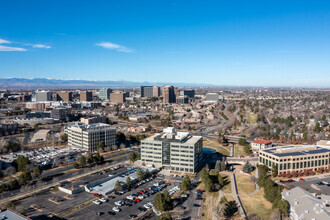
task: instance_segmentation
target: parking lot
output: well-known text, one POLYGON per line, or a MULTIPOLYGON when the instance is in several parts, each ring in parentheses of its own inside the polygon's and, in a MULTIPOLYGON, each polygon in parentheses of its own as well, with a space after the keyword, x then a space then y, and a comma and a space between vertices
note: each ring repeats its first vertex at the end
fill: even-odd
POLYGON ((303 178, 304 181, 295 181, 291 183, 285 183, 284 185, 289 188, 300 187, 310 192, 319 193, 323 194, 330 195, 330 186, 324 185, 318 185, 317 187, 316 183, 323 181, 330 183, 330 175, 326 176, 322 176, 318 177, 318 176, 306 178, 303 178))
MULTIPOLYGON (((111 198, 107 197, 108 201, 99 205, 94 204, 94 203, 70 215, 66 216, 66 218, 71 219, 81 219, 81 216, 83 216, 87 219, 109 219, 111 215, 107 212, 115 213, 114 217, 118 219, 129 219, 132 217, 129 215, 139 215, 141 212, 138 207, 142 207, 146 204, 153 201, 155 194, 149 196, 149 197, 145 198, 141 201, 136 203, 137 204, 131 203, 133 205, 131 206, 124 205, 122 206, 115 205, 115 202, 120 201, 125 201, 127 196, 131 196, 133 194, 137 195, 140 191, 145 189, 165 179, 158 177, 146 183, 122 195, 110 194, 116 198, 111 198), (122 210, 119 212, 114 212, 112 207, 118 207, 122 210), (99 216, 96 214, 99 212, 99 216)), ((172 183, 162 190, 167 190, 171 189, 177 185, 179 188, 179 183, 172 183)))
POLYGON ((55 165, 62 164, 74 161, 76 158, 76 156, 82 152, 80 149, 75 149, 68 147, 64 148, 50 147, 45 147, 37 149, 32 149, 24 150, 19 152, 6 154, 1 155, 1 160, 2 160, 7 163, 11 163, 13 160, 17 159, 18 156, 24 156, 29 158, 29 160, 34 162, 35 164, 46 165, 50 164, 55 165))

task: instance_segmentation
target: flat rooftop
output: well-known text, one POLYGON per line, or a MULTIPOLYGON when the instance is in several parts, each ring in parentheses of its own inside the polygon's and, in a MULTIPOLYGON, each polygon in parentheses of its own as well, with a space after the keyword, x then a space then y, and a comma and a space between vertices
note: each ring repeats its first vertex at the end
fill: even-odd
POLYGON ((175 129, 171 127, 167 127, 169 128, 165 128, 163 132, 155 134, 143 140, 146 141, 161 141, 166 140, 172 142, 182 143, 187 144, 195 144, 198 140, 202 138, 202 136, 196 136, 190 135, 190 133, 189 132, 185 132, 175 131, 175 129))
POLYGON ((261 152, 263 152, 271 154, 278 157, 298 156, 306 156, 315 154, 330 153, 330 150, 316 146, 287 146, 283 147, 272 148, 261 150, 261 152))

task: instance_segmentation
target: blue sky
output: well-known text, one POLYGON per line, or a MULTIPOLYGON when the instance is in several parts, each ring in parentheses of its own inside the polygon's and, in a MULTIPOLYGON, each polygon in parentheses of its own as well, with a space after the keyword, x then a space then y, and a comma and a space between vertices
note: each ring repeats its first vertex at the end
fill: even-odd
POLYGON ((209 83, 220 85, 265 86, 300 86, 323 87, 330 86, 330 1, 322 1, 240 0, 195 1, 191 0, 166 0, 132 1, 118 0, 114 1, 84 0, 47 0, 31 1, 0 0, 0 78, 6 77, 83 79, 96 80, 127 80, 131 81, 209 83))

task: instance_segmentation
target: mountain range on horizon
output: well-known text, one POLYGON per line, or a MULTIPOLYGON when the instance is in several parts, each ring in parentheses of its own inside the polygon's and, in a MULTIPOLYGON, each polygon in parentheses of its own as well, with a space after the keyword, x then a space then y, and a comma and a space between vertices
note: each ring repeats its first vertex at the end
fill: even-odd
POLYGON ((93 80, 71 79, 63 79, 41 78, 0 78, 0 88, 3 89, 54 89, 77 88, 98 88, 110 86, 112 87, 119 88, 129 87, 132 88, 142 86, 161 86, 170 85, 182 87, 219 87, 219 85, 215 85, 202 83, 199 84, 195 83, 184 83, 162 82, 137 82, 122 80, 93 80))

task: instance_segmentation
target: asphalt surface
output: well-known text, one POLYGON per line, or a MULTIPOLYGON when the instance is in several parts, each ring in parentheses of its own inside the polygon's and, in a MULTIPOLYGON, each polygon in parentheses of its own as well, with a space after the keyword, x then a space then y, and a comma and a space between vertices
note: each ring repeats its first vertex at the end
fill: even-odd
MULTIPOLYGON (((129 207, 125 205, 120 207, 121 211, 112 216, 108 214, 109 211, 113 211, 113 207, 118 207, 114 203, 118 201, 123 201, 123 199, 130 195, 135 194, 143 189, 144 189, 163 179, 158 177, 153 180, 140 186, 136 189, 132 189, 132 190, 122 195, 115 195, 111 194, 116 197, 113 199, 108 199, 109 201, 103 204, 97 205, 93 203, 86 207, 65 217, 65 218, 70 219, 75 219, 80 220, 83 215, 85 220, 86 219, 131 219, 130 214, 138 215, 141 213, 138 209, 138 207, 143 207, 144 204, 151 202, 154 198, 155 194, 150 196, 135 204, 129 207), (99 217, 96 213, 101 212, 101 214, 99 217)), ((175 186, 179 185, 179 183, 173 183, 162 190, 167 190, 172 188, 175 186)))
POLYGON ((322 185, 316 186, 315 183, 323 181, 330 183, 330 174, 326 176, 318 176, 306 178, 303 179, 306 181, 296 181, 292 183, 290 183, 282 184, 286 187, 290 189, 296 187, 300 187, 310 192, 323 194, 330 195, 330 186, 322 185))

